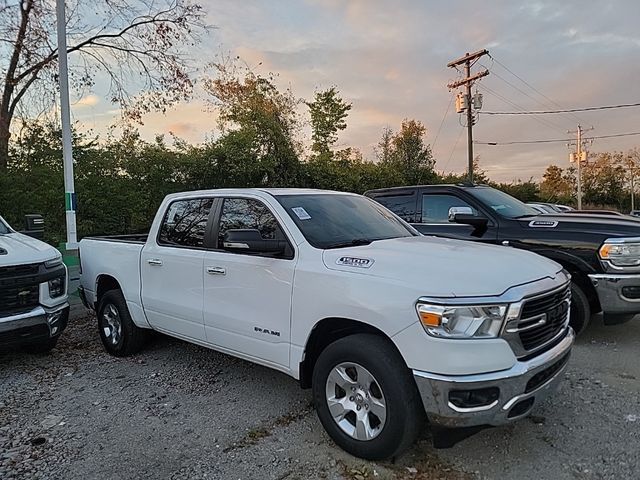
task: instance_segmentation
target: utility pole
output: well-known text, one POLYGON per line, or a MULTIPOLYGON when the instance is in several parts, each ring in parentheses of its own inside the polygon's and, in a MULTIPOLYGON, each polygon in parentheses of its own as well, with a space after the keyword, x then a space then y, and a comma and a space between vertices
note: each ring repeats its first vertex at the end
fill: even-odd
POLYGON ((57 38, 59 70, 60 104, 62 133, 65 201, 67 236, 66 250, 78 250, 76 222, 76 197, 74 183, 72 143, 70 120, 69 86, 68 79, 65 4, 65 0, 56 0, 57 38))
POLYGON ((581 172, 583 161, 586 165, 587 159, 587 152, 583 148, 583 133, 594 129, 594 127, 584 130, 579 123, 576 131, 568 131, 568 133, 577 135, 575 157, 575 161, 577 165, 577 206, 578 210, 582 210, 582 172, 581 172))
MULTIPOLYGON (((473 125, 475 122, 472 107, 472 86, 475 81, 489 74, 488 69, 471 76, 471 67, 481 57, 488 54, 488 50, 484 49, 470 54, 468 52, 462 57, 447 64, 448 68, 456 68, 460 65, 464 65, 464 72, 465 78, 451 83, 447 85, 450 91, 464 85, 465 87, 464 100, 457 108, 458 114, 462 111, 466 111, 468 150, 468 181, 473 184, 473 125)), ((478 104, 481 104, 481 96, 478 104)))

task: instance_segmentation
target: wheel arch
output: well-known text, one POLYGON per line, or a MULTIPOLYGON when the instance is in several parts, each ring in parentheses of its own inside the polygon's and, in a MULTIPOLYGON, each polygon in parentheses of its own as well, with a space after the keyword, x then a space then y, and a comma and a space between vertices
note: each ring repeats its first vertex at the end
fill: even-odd
POLYGON ((378 328, 372 325, 361 321, 348 318, 338 317, 328 317, 317 322, 312 329, 307 339, 304 350, 303 359, 300 363, 299 368, 299 380, 302 388, 310 388, 314 368, 317 360, 321 352, 329 345, 337 340, 354 334, 363 333, 367 333, 382 337, 388 341, 398 352, 402 358, 402 356, 391 338, 384 332, 378 328))
POLYGON ((559 252, 545 252, 544 256, 562 265, 571 275, 573 280, 583 291, 586 295, 593 313, 601 311, 598 295, 593 285, 588 276, 589 273, 593 273, 596 271, 587 263, 581 259, 565 253, 559 252))
POLYGON ((98 310, 97 309, 101 299, 108 290, 118 289, 122 291, 122 289, 119 283, 116 278, 108 274, 99 274, 96 279, 96 289, 95 302, 94 309, 98 310))

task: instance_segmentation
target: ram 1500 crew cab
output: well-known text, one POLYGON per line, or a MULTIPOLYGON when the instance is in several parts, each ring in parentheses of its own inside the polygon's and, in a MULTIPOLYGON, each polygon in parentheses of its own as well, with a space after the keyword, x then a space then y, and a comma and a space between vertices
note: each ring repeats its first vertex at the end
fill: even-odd
POLYGON ((44 242, 15 231, 0 216, 0 351, 8 346, 19 346, 28 351, 36 353, 44 353, 54 348, 60 335, 67 325, 69 306, 67 299, 67 270, 58 251, 44 242))
POLYGON ((528 250, 558 262, 572 275, 572 304, 570 325, 578 335, 587 327, 592 313, 603 312, 604 324, 619 324, 630 320, 640 313, 640 221, 613 211, 614 215, 598 215, 575 210, 563 213, 541 215, 530 206, 503 192, 484 185, 460 184, 402 187, 374 190, 365 193, 403 218, 423 234, 497 244, 528 250))
POLYGON ((285 372, 311 389, 320 421, 337 444, 354 455, 375 460, 396 455, 415 441, 425 414, 433 425, 452 427, 504 424, 524 417, 553 390, 563 375, 575 334, 568 325, 570 277, 559 264, 529 252, 422 235, 383 206, 361 195, 323 191, 278 189, 206 190, 170 195, 161 204, 148 236, 85 238, 80 242, 82 295, 87 306, 96 310, 100 336, 107 351, 117 356, 135 353, 143 344, 145 332, 152 329, 285 372))

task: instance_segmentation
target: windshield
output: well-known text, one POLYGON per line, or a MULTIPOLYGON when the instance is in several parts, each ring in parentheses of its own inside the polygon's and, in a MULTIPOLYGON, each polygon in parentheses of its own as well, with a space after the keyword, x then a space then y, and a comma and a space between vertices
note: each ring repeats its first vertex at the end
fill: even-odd
POLYGON ((499 190, 485 187, 477 187, 466 190, 486 205, 490 206, 495 212, 506 218, 516 218, 528 216, 534 216, 540 214, 534 208, 499 190))
POLYGON ((2 218, 0 216, 0 234, 6 234, 10 233, 10 231, 8 227, 4 222, 2 218))
POLYGON ((306 194, 302 195, 280 195, 276 197, 299 228, 307 240, 312 246, 322 249, 361 245, 365 245, 377 240, 412 236, 417 235, 410 227, 396 217, 388 210, 379 204, 365 197, 342 194, 306 194))

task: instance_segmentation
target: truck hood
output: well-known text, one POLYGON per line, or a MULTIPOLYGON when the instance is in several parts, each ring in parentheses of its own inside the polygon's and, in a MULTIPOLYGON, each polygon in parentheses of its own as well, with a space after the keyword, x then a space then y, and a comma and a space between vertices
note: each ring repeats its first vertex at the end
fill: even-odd
POLYGON ((35 263, 40 263, 45 261, 54 259, 60 256, 59 252, 49 245, 41 241, 19 233, 10 233, 5 235, 0 234, 0 267, 6 266, 35 263))
POLYGON ((640 236, 640 218, 635 218, 631 216, 616 216, 592 214, 571 214, 570 212, 556 215, 549 214, 519 218, 520 225, 524 228, 563 233, 590 234, 602 235, 606 238, 611 237, 636 237, 640 236))
POLYGON ((326 250, 323 254, 323 260, 327 268, 357 274, 381 277, 397 282, 404 282, 413 289, 418 288, 431 297, 467 297, 500 295, 512 287, 555 276, 563 268, 558 264, 536 254, 508 247, 479 244, 465 241, 425 236, 418 236, 376 241, 368 245, 326 250))

